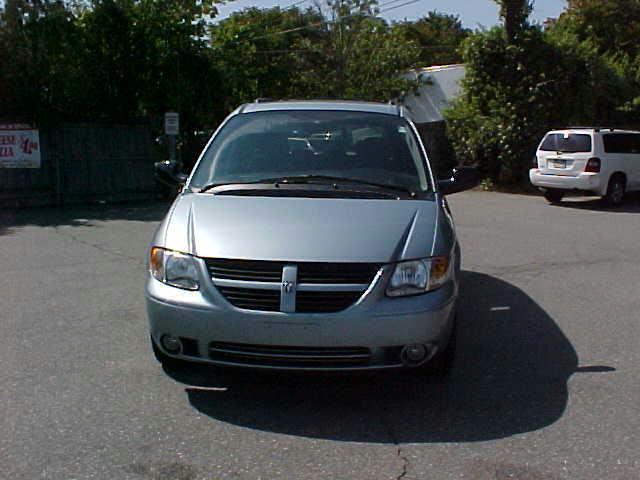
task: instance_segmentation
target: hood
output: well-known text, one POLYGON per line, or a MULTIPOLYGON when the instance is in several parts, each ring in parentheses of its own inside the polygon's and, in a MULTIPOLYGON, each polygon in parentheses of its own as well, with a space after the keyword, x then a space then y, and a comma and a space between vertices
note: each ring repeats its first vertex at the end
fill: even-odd
POLYGON ((307 262, 372 262, 381 263, 428 256, 432 253, 438 218, 438 210, 436 201, 304 198, 262 197, 197 194, 186 194, 178 197, 170 215, 161 228, 158 239, 168 248, 191 253, 200 257, 307 262))

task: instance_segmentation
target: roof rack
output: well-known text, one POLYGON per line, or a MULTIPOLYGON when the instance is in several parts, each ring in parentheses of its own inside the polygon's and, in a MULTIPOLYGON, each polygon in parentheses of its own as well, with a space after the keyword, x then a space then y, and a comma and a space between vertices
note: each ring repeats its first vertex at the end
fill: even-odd
POLYGON ((616 129, 613 127, 593 126, 569 126, 564 128, 565 129, 587 129, 591 130, 592 129, 596 132, 598 132, 602 130, 608 130, 612 132, 616 129))
POLYGON ((254 100, 254 103, 263 103, 276 101, 272 98, 264 97, 259 97, 254 100))

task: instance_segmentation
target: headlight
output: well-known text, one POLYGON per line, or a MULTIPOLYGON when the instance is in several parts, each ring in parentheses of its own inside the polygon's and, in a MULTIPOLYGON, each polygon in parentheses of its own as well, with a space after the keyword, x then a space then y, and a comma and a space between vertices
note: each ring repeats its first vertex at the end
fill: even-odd
POLYGON ((193 256, 157 247, 152 247, 150 255, 150 271, 154 278, 169 285, 180 288, 190 290, 198 290, 199 286, 196 265, 193 256))
POLYGON ((391 297, 395 297, 413 295, 427 292, 440 287, 450 278, 450 262, 448 257, 433 257, 426 259, 401 262, 397 264, 386 291, 387 295, 391 297))

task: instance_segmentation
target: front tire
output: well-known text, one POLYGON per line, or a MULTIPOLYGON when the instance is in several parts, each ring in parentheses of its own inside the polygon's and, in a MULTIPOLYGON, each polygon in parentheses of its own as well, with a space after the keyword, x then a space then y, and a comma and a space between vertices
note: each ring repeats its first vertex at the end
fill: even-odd
POLYGON ((564 195, 564 192, 560 190, 551 189, 547 189, 543 194, 545 198, 548 202, 553 204, 560 203, 564 195))
POLYGON ((621 205, 623 202, 626 191, 626 181, 622 175, 614 175, 610 180, 607 188, 607 192, 604 198, 605 201, 609 206, 614 207, 621 205))

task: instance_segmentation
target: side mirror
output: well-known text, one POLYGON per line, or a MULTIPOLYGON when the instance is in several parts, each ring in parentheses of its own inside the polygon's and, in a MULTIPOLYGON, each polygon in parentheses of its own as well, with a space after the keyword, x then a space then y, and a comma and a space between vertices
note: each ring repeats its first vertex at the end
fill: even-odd
POLYGON ((188 177, 185 173, 180 173, 178 163, 174 161, 163 161, 154 163, 154 177, 160 182, 172 187, 184 185, 188 177))
POLYGON ((455 193, 473 188, 479 185, 481 178, 476 168, 467 166, 453 168, 450 178, 438 181, 438 187, 441 193, 444 195, 455 193))

